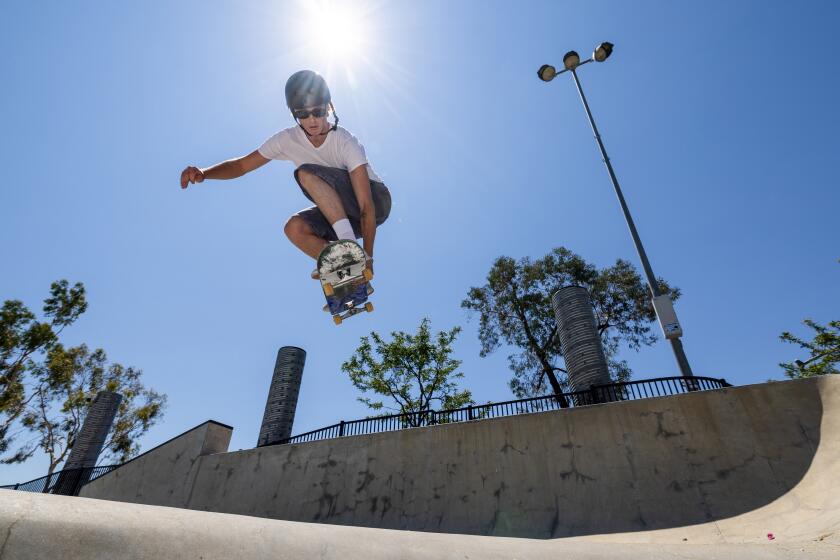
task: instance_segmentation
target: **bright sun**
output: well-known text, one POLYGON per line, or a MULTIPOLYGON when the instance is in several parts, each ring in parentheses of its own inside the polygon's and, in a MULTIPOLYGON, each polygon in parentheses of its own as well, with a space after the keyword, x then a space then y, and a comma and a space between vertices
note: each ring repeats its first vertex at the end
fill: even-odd
POLYGON ((411 75, 391 58, 393 40, 399 43, 400 37, 395 37, 393 15, 384 10, 384 0, 296 0, 294 11, 284 10, 282 14, 282 29, 290 34, 286 39, 291 49, 279 55, 285 70, 293 71, 302 68, 315 70, 324 76, 329 84, 343 91, 341 96, 342 108, 351 103, 358 105, 359 99, 352 94, 364 84, 367 99, 376 90, 381 97, 383 105, 396 116, 396 111, 389 103, 389 96, 411 96, 410 92, 402 89, 402 85, 411 75))
POLYGON ((365 53, 366 39, 369 33, 366 22, 364 2, 355 1, 319 0, 308 0, 300 5, 305 14, 299 30, 305 38, 305 44, 331 64, 339 64, 352 67, 365 53))

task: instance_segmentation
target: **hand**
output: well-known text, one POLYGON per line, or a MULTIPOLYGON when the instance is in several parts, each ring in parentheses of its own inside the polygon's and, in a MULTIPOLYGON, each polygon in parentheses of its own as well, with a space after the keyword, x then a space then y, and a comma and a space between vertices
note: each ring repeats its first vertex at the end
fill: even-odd
POLYGON ((189 183, 193 183, 194 184, 203 182, 205 177, 203 172, 199 168, 192 166, 190 166, 182 171, 181 176, 180 183, 182 189, 186 189, 189 183))
POLYGON ((373 268, 373 258, 371 257, 367 257, 366 262, 366 268, 370 270, 370 271, 372 275, 374 271, 373 268))

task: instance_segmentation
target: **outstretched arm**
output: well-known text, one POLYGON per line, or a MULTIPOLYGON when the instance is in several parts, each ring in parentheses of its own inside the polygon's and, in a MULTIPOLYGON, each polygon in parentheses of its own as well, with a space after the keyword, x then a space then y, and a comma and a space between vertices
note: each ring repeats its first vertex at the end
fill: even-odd
POLYGON ((225 161, 203 169, 192 166, 189 166, 182 171, 180 182, 182 189, 186 189, 190 183, 200 183, 207 179, 220 179, 224 180, 237 178, 264 165, 270 161, 256 150, 245 156, 225 161))

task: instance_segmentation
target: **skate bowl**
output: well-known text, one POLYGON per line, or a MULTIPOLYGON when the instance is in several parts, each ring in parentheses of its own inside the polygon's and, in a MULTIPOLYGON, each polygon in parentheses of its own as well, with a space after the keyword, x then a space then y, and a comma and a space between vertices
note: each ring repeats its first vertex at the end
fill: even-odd
MULTIPOLYGON (((205 424, 83 487, 82 495, 93 499, 34 495, 10 491, 0 492, 0 552, 31 545, 35 534, 79 544, 92 556, 96 546, 152 546, 191 552, 180 557, 210 558, 236 544, 246 557, 261 557, 260 546, 270 547, 272 558, 324 557, 481 558, 622 558, 840 557, 840 494, 834 490, 840 466, 840 377, 829 376, 517 416, 226 453, 225 425, 205 424)), ((155 548, 154 557, 178 558, 155 548)))
MULTIPOLYGON (((836 436, 840 431, 840 377, 771 383, 383 433, 223 453, 219 445, 209 446, 216 452, 200 455, 202 430, 194 430, 83 487, 81 496, 286 520, 405 530, 546 539, 687 528, 717 523, 717 532, 731 518, 756 519, 748 534, 756 540, 778 531, 769 520, 783 513, 794 518, 806 503, 838 513, 840 501, 827 506, 823 501, 832 499, 830 473, 840 471, 840 453, 836 436)), ((794 519, 787 519, 785 527, 795 527, 794 519)))

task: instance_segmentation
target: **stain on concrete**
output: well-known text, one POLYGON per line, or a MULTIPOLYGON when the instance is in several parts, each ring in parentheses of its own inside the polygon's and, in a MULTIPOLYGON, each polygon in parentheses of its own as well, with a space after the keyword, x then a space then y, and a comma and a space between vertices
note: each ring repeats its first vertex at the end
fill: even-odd
POLYGON ((325 520, 331 518, 335 513, 336 505, 340 492, 335 494, 324 492, 318 501, 318 510, 313 517, 315 521, 325 520))
POLYGON ((651 413, 642 413, 641 416, 646 417, 652 414, 655 416, 657 424, 656 435, 657 438, 662 438, 667 439, 675 437, 684 436, 685 432, 682 430, 676 431, 671 431, 666 428, 664 424, 665 422, 664 417, 667 412, 670 416, 670 410, 663 411, 655 411, 651 413))
POLYGON ((387 496, 381 497, 382 505, 382 509, 379 518, 383 519, 387 513, 391 510, 392 506, 391 499, 387 496))
POLYGON ((361 483, 357 486, 355 490, 357 493, 365 490, 368 486, 376 477, 369 470, 357 472, 362 478, 361 483))
POLYGON ((526 453, 518 449, 512 445, 507 442, 505 442, 505 444, 501 447, 500 452, 504 454, 507 454, 509 450, 513 450, 521 455, 525 455, 526 453))

